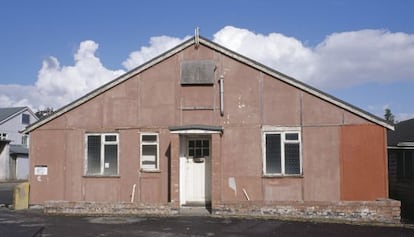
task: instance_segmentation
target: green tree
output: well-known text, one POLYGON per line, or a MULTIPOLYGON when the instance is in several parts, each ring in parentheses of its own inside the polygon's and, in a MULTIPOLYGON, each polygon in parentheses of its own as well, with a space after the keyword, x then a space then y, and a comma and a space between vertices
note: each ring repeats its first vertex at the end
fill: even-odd
POLYGON ((395 120, 395 118, 390 109, 388 108, 386 108, 385 111, 384 116, 385 120, 394 124, 395 120))

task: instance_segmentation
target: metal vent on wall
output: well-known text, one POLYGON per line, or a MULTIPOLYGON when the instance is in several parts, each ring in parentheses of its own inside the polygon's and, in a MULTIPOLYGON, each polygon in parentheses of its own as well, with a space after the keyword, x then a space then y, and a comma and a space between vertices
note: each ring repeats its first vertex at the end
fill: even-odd
POLYGON ((214 61, 208 60, 199 60, 195 61, 185 61, 181 63, 181 85, 207 85, 214 84, 215 66, 214 61))

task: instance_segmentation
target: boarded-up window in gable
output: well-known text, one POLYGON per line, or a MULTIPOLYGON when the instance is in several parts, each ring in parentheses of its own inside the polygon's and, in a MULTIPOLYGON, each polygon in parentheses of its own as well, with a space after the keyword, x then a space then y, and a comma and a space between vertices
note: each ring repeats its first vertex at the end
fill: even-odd
POLYGON ((215 65, 213 61, 209 60, 199 60, 195 61, 185 61, 181 63, 181 85, 210 85, 214 83, 215 73, 215 65))

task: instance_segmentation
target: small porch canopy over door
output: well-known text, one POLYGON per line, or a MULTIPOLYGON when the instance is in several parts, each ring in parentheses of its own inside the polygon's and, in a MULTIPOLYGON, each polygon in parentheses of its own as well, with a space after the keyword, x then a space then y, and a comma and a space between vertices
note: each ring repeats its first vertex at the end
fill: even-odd
POLYGON ((221 126, 201 125, 183 125, 181 126, 173 126, 169 127, 170 132, 174 134, 214 134, 221 133, 223 132, 223 128, 221 126))
POLYGON ((188 126, 170 127, 170 133, 179 134, 179 198, 181 206, 191 205, 204 206, 210 205, 211 201, 211 162, 212 157, 211 154, 211 134, 219 134, 223 131, 221 127, 217 127, 201 125, 192 125, 188 126))

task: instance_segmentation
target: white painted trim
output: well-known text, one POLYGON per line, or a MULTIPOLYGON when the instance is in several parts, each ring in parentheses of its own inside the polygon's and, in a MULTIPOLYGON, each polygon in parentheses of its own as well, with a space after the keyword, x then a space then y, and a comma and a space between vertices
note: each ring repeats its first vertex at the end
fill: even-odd
POLYGON ((397 147, 413 147, 414 146, 414 142, 399 142, 397 145, 397 147))
POLYGON ((154 132, 144 132, 140 133, 140 170, 144 172, 157 172, 160 170, 159 157, 159 146, 160 148, 159 139, 159 134, 154 132), (143 156, 143 146, 146 145, 156 145, 156 153, 157 151, 156 158, 156 168, 143 168, 143 164, 142 163, 143 159, 142 154, 143 156), (155 142, 151 142, 143 141, 142 139, 144 135, 155 136, 156 136, 156 140, 155 142))
POLYGON ((275 131, 279 132, 292 131, 301 132, 301 129, 303 129, 299 126, 282 126, 266 125, 262 125, 262 131, 265 132, 270 132, 275 131))
POLYGON ((295 176, 303 176, 303 151, 302 134, 301 127, 284 127, 264 125, 262 128, 262 155, 263 163, 262 161, 263 166, 262 168, 264 176, 269 177, 295 176), (281 140, 281 173, 266 173, 266 135, 268 134, 280 134, 281 140), (285 144, 290 144, 299 144, 299 150, 300 174, 286 174, 285 167, 285 144), (290 141, 285 139, 285 133, 298 133, 298 140, 290 141))
POLYGON ((169 133, 176 134, 218 134, 222 132, 220 131, 203 130, 201 129, 190 129, 186 130, 182 130, 172 131, 169 133))
POLYGON ((85 133, 84 140, 85 147, 84 150, 85 154, 84 159, 84 175, 87 176, 115 176, 119 175, 119 150, 120 152, 119 145, 119 134, 117 133, 85 133), (87 173, 88 167, 88 136, 100 136, 100 173, 98 174, 89 174, 87 173), (104 174, 105 156, 104 157, 105 151, 104 153, 105 145, 117 145, 117 173, 113 175, 106 175, 104 174), (116 141, 105 141, 105 137, 109 135, 110 136, 116 136, 116 141))
POLYGON ((397 146, 388 146, 387 149, 398 150, 414 150, 414 147, 397 146))
POLYGON ((179 203, 181 207, 186 201, 186 188, 185 184, 186 170, 185 163, 186 165, 186 157, 187 153, 186 149, 188 140, 187 136, 179 136, 179 163, 179 203))
POLYGON ((211 181, 212 173, 212 137, 208 135, 196 134, 190 134, 188 135, 180 136, 180 140, 179 163, 179 200, 180 206, 184 205, 190 200, 187 200, 187 195, 189 191, 187 185, 187 180, 188 176, 187 169, 187 159, 190 157, 188 144, 190 140, 207 140, 209 143, 209 150, 208 161, 203 162, 206 166, 209 162, 209 169, 205 171, 204 176, 205 174, 204 181, 204 185, 208 185, 208 187, 205 186, 204 195, 204 202, 211 202, 212 194, 212 179, 211 181))

